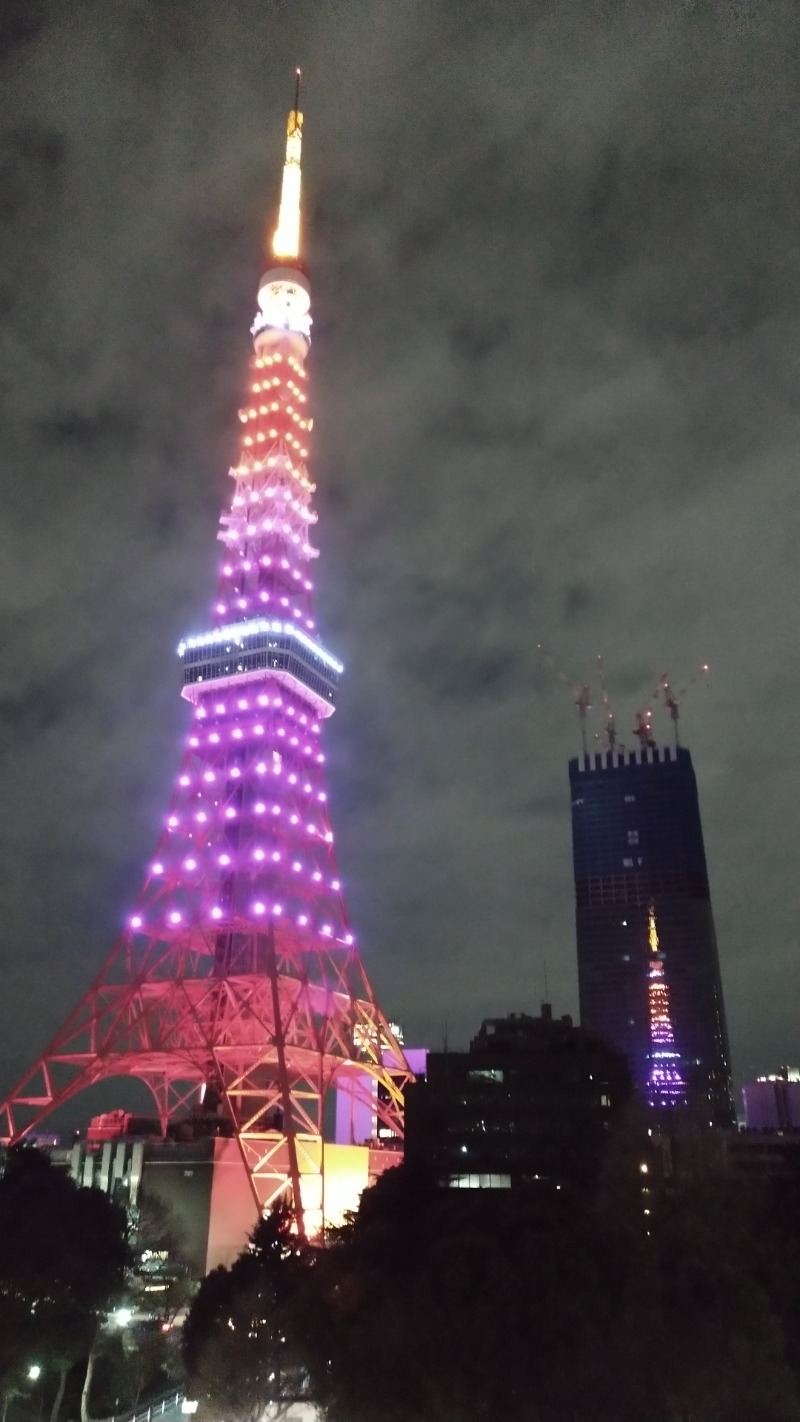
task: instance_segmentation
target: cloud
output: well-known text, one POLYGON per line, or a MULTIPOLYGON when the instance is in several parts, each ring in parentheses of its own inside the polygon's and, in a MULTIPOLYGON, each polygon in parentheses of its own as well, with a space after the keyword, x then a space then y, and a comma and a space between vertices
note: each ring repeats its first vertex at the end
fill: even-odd
POLYGON ((573 706, 535 654, 539 641, 581 682, 601 649, 622 727, 665 669, 677 680, 708 660, 712 683, 689 694, 682 724, 697 767, 735 1062, 740 1073, 775 1065, 795 1043, 789 993, 796 937, 786 844, 797 838, 795 469, 798 429, 797 15, 793 6, 496 6, 429 3, 108 5, 32 6, 3 31, 1 360, 3 517, 0 538, 1 936, 8 1000, 17 1004, 4 1046, 7 1079, 31 1057, 96 971, 135 890, 167 801, 183 723, 173 650, 181 634, 203 624, 213 582, 215 520, 226 490, 266 215, 274 205, 292 64, 306 67, 306 226, 314 288, 314 474, 320 490, 318 620, 348 671, 328 740, 332 806, 351 914, 382 1001, 413 1039, 467 1038, 485 1013, 536 1006, 547 973, 558 1010, 576 1007, 566 760, 580 748, 573 706))

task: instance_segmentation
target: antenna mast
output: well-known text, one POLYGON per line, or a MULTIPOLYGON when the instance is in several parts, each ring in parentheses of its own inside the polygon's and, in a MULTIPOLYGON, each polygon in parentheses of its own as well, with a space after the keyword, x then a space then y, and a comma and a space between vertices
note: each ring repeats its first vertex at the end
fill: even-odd
POLYGON ((273 256, 279 261, 298 261, 300 254, 301 173, 302 128, 303 116, 299 109, 301 71, 298 67, 295 74, 294 105, 287 118, 285 161, 283 171, 278 226, 273 236, 272 247, 273 256))

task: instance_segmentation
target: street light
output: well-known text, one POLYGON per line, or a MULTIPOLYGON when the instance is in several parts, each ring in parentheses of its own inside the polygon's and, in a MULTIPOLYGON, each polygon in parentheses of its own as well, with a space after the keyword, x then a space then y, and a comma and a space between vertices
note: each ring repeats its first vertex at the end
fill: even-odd
POLYGON ((29 1366, 27 1376, 29 1380, 34 1381, 38 1380, 41 1374, 41 1365, 37 1364, 33 1364, 29 1366))

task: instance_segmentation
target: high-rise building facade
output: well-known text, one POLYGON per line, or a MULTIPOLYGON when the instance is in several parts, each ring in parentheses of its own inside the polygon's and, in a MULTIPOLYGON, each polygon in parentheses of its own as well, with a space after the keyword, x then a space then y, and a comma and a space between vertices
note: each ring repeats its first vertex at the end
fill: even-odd
POLYGON ((702 1111, 713 1124, 729 1125, 734 1117, 727 1034, 717 949, 695 775, 688 749, 648 745, 629 750, 598 752, 571 760, 569 768, 571 795, 581 1025, 603 1035, 627 1057, 635 1083, 643 1099, 655 1108, 686 1103, 702 1111))

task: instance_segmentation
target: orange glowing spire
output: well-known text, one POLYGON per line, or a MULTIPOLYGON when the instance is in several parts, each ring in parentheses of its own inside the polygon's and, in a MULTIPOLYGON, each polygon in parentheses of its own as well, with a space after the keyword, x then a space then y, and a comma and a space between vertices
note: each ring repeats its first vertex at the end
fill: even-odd
POLYGON ((273 257, 281 261, 298 261, 300 254, 301 159, 302 129, 303 116, 299 109, 300 83, 301 72, 299 67, 296 71, 295 104, 288 116, 286 151, 283 173, 278 225, 272 240, 273 257))

